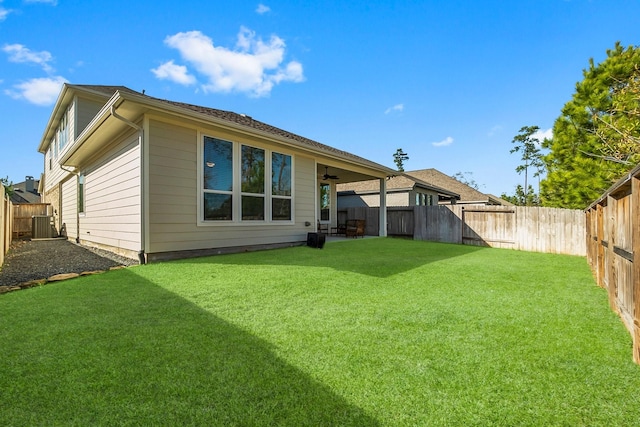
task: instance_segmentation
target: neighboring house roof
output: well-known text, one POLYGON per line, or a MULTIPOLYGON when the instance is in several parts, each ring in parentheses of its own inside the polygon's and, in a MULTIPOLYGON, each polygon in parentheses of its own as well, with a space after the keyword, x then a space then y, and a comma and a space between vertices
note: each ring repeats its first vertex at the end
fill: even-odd
POLYGON ((26 180, 26 181, 12 185, 13 193, 10 198, 12 203, 18 204, 31 203, 41 203, 41 197, 38 191, 39 180, 26 180))
MULTIPOLYGON (((386 189, 388 193, 395 192, 410 191, 416 188, 420 188, 438 193, 438 194, 457 199, 460 197, 459 194, 431 184, 414 177, 408 175, 397 171, 398 175, 390 177, 386 182, 386 189)), ((337 192, 352 192, 356 194, 372 194, 379 193, 380 189, 380 184, 379 180, 370 180, 366 181, 338 184, 337 192)))
MULTIPOLYGON (((112 113, 111 108, 118 109, 124 104, 131 103, 144 107, 145 111, 152 109, 184 115, 197 119, 228 126, 240 130, 275 138, 280 142, 290 144, 300 148, 304 148, 312 152, 321 152, 326 155, 383 171, 388 175, 393 175, 395 171, 387 167, 350 153, 318 142, 256 120, 249 116, 228 111, 152 97, 135 91, 123 86, 73 85, 65 84, 61 92, 38 149, 41 153, 45 152, 55 127, 51 125, 56 122, 63 113, 65 107, 70 101, 76 91, 103 96, 105 100, 105 105, 90 124, 78 136, 78 140, 83 140, 83 135, 88 136, 94 128, 100 126, 112 113)), ((73 148, 65 154, 62 161, 66 162, 75 154, 73 148)), ((137 117, 128 117, 130 121, 137 117)))
POLYGON ((437 186, 445 188, 460 194, 460 199, 457 203, 495 205, 512 205, 511 203, 489 194, 485 194, 437 170, 433 168, 405 172, 409 175, 437 186))
POLYGON ((506 200, 491 194, 487 193, 486 195, 490 198, 489 199, 496 202, 496 203, 493 204, 499 204, 503 206, 514 206, 516 205, 506 200))

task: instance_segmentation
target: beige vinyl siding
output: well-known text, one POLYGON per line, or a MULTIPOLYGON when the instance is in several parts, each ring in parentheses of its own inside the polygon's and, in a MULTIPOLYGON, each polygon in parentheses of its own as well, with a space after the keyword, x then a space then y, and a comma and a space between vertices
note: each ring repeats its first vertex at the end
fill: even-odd
MULTIPOLYGON (((74 145, 75 139, 84 129, 102 107, 105 101, 100 101, 92 100, 76 97, 66 110, 66 114, 68 122, 67 126, 68 140, 64 148, 60 151, 56 151, 50 146, 50 153, 53 157, 55 151, 58 155, 53 158, 51 163, 52 167, 49 170, 49 163, 45 156, 45 174, 46 176, 45 185, 46 192, 61 182, 69 178, 70 173, 59 166, 58 161, 63 155, 67 151, 74 145)), ((60 123, 56 123, 55 128, 57 129, 60 123)), ((53 139, 54 143, 57 136, 57 132, 53 139)))
POLYGON ((66 181, 62 183, 61 208, 61 223, 66 225, 67 237, 74 240, 77 236, 77 177, 73 174, 66 181))
POLYGON ((273 145, 256 138, 224 132, 214 128, 187 127, 153 119, 149 123, 148 137, 149 141, 149 245, 146 250, 151 253, 282 243, 305 241, 307 232, 314 229, 304 225, 305 221, 314 224, 315 164, 314 159, 298 155, 289 149, 273 145), (292 215, 295 223, 266 222, 257 224, 198 224, 198 198, 202 196, 198 188, 198 159, 199 139, 202 134, 289 154, 293 156, 294 201, 292 215))
MULTIPOLYGON (((296 223, 303 226, 305 221, 310 221, 313 225, 313 230, 302 229, 302 232, 315 231, 317 213, 315 212, 316 206, 316 202, 315 198, 318 193, 319 189, 316 189, 316 163, 314 159, 303 155, 297 155, 295 158, 295 170, 294 174, 295 180, 295 195, 294 199, 295 207, 295 215, 296 223)), ((334 199, 331 203, 335 203, 334 199)))
MULTIPOLYGON (((348 201, 351 205, 345 206, 343 202, 339 203, 341 207, 354 207, 361 206, 376 207, 380 207, 380 196, 378 192, 373 194, 366 194, 358 196, 347 196, 352 200, 348 201), (362 202, 359 204, 352 205, 357 201, 356 197, 360 198, 362 202)), ((386 199, 386 206, 409 206, 409 192, 400 192, 398 193, 388 193, 386 199)))
POLYGON ((80 238, 83 243, 120 248, 119 252, 129 256, 135 256, 141 247, 140 166, 140 152, 138 140, 138 133, 134 132, 125 137, 89 168, 83 171, 85 175, 85 213, 80 215, 80 238))
POLYGON ((105 104, 105 100, 93 100, 80 97, 76 97, 73 104, 74 108, 74 120, 72 130, 73 128, 73 138, 77 137, 87 126, 105 104))

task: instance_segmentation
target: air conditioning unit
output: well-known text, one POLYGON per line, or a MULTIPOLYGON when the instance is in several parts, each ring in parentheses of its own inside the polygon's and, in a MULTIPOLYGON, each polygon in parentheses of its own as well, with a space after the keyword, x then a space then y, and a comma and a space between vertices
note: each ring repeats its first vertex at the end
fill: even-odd
POLYGON ((51 238, 55 237, 56 233, 53 216, 32 216, 32 239, 47 238, 51 238))

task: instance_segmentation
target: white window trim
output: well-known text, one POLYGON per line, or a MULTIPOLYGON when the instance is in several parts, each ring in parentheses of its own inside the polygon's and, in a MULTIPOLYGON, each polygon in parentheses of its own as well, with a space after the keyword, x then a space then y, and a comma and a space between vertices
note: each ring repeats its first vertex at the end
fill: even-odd
MULTIPOLYGON (((267 148, 258 144, 251 144, 234 141, 224 137, 216 136, 212 133, 198 131, 197 158, 197 218, 196 225, 206 227, 253 226, 290 226, 295 225, 295 157, 292 153, 282 150, 267 148), (233 190, 227 193, 232 195, 232 214, 233 220, 204 220, 204 205, 203 201, 204 187, 203 175, 204 147, 204 136, 231 142, 233 151, 232 157, 233 165, 233 190), (242 210, 241 199, 243 195, 255 196, 257 194, 241 192, 241 150, 243 145, 265 150, 265 191, 264 195, 265 215, 265 220, 242 220, 242 210), (291 196, 272 196, 272 153, 284 154, 291 157, 291 196), (272 220, 272 198, 287 199, 291 200, 291 220, 272 220)), ((225 191, 217 191, 221 194, 225 191)))

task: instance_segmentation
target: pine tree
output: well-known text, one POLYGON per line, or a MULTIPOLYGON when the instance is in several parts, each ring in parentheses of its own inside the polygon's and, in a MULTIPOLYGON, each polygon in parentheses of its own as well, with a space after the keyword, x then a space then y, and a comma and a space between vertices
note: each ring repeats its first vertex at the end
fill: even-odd
POLYGON ((640 117, 638 104, 639 88, 638 84, 640 57, 640 48, 630 46, 625 49, 617 42, 615 48, 607 51, 607 58, 597 66, 591 58, 588 69, 583 71, 584 79, 576 85, 576 90, 571 100, 563 108, 553 127, 553 138, 542 144, 551 151, 544 158, 548 176, 541 182, 541 198, 544 205, 569 208, 584 208, 640 160, 640 145, 636 143, 640 134, 640 117))

